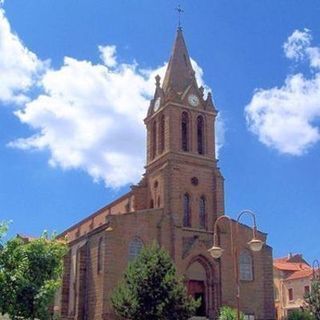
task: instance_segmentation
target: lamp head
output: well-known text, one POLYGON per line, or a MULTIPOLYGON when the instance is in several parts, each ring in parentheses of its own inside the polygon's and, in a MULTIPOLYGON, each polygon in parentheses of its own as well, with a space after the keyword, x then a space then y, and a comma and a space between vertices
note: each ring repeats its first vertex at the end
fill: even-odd
POLYGON ((252 240, 248 242, 248 244, 251 250, 255 252, 261 251, 261 250, 263 246, 264 242, 258 239, 254 238, 252 240))
POLYGON ((221 257, 223 253, 224 250, 220 247, 217 246, 213 246, 213 247, 208 250, 208 251, 213 258, 217 259, 221 257))

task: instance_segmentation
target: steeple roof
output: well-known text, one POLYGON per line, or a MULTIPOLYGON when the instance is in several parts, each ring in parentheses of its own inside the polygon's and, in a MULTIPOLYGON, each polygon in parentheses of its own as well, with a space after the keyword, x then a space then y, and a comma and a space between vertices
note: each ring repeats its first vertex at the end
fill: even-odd
POLYGON ((191 63, 190 59, 181 28, 178 28, 177 33, 172 52, 163 82, 163 90, 166 91, 171 88, 178 92, 183 92, 186 88, 189 85, 195 81, 195 74, 193 69, 191 63))

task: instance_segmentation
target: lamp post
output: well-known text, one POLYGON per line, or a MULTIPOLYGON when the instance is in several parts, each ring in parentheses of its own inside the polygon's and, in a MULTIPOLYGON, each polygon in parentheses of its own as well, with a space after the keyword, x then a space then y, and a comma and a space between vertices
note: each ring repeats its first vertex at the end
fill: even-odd
POLYGON ((216 259, 220 258, 222 255, 224 250, 218 244, 218 235, 217 231, 218 225, 221 220, 225 219, 229 221, 230 232, 231 238, 231 251, 233 258, 233 265, 235 274, 236 288, 237 312, 237 320, 240 320, 240 290, 239 267, 239 254, 237 246, 236 246, 238 238, 238 228, 239 222, 242 216, 247 215, 251 216, 253 221, 253 225, 252 232, 253 230, 253 235, 252 239, 248 243, 249 247, 252 251, 257 252, 261 250, 263 246, 263 242, 257 238, 256 233, 257 233, 256 220, 255 214, 249 210, 244 210, 239 213, 236 222, 236 231, 233 235, 232 220, 229 216, 223 215, 217 218, 214 225, 213 247, 208 250, 212 257, 216 259))

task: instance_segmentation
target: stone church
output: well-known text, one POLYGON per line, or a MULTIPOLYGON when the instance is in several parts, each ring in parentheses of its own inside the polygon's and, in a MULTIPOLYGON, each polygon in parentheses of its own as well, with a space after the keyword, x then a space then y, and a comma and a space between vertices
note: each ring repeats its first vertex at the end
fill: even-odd
MULTIPOLYGON (((189 294, 202 298, 202 303, 197 312, 199 319, 216 319, 219 309, 223 305, 236 306, 236 286, 229 225, 223 221, 219 226, 219 244, 224 250, 223 256, 215 261, 208 252, 213 243, 213 226, 217 218, 224 214, 224 179, 218 167, 215 152, 215 121, 217 112, 210 93, 206 97, 203 88, 198 86, 184 39, 182 29, 178 28, 171 56, 164 78, 156 77, 154 97, 151 101, 145 120, 147 135, 147 143, 145 172, 141 181, 131 187, 131 191, 71 227, 59 236, 67 236, 70 249, 65 261, 63 283, 55 309, 60 313, 62 319, 85 320, 115 319, 110 300, 111 293, 121 278, 129 262, 135 258, 142 247, 156 241, 170 253, 180 275, 184 277, 189 294)), ((250 252, 247 244, 252 235, 252 229, 248 226, 238 223, 238 235, 236 245, 239 251, 240 289, 240 309, 246 315, 246 319, 274 319, 272 263, 272 248, 266 244, 266 234, 259 231, 257 235, 265 244, 260 252, 250 252)), ((234 220, 231 225, 237 224, 234 220)))

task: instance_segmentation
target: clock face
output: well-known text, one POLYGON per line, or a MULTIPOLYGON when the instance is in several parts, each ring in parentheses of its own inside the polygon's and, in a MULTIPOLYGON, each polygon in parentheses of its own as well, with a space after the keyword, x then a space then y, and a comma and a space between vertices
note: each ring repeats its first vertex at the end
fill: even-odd
POLYGON ((158 97, 155 102, 154 105, 154 110, 155 112, 159 109, 161 101, 161 99, 162 98, 158 97))
POLYGON ((191 106, 195 107, 199 105, 199 99, 196 95, 192 94, 188 96, 188 101, 191 106))

